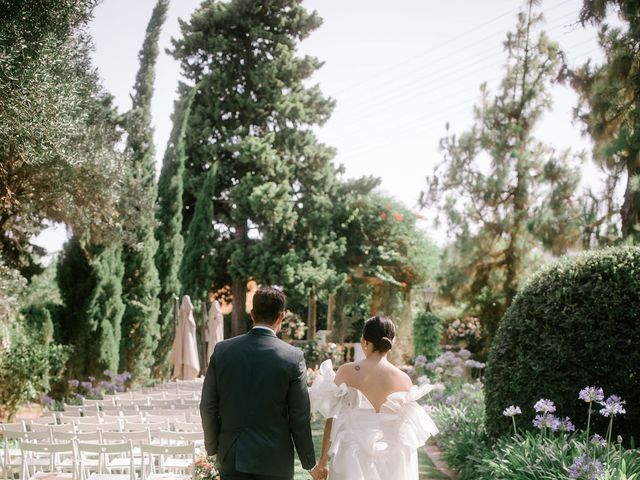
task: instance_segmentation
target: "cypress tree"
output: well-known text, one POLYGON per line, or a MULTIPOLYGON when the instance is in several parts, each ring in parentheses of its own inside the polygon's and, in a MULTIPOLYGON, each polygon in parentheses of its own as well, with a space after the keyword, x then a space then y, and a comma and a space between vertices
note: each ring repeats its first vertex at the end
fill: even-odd
POLYGON ((216 247, 219 243, 219 237, 213 227, 214 219, 214 213, 213 202, 215 191, 217 163, 208 173, 203 183, 197 199, 193 218, 190 224, 188 234, 186 238, 183 261, 180 270, 180 277, 185 293, 190 295, 195 303, 207 298, 208 292, 213 289, 213 280, 216 274, 215 267, 216 258, 221 258, 216 253, 216 247))
POLYGON ((211 234, 209 247, 223 271, 215 272, 214 287, 222 287, 230 279, 233 299, 232 334, 242 333, 246 327, 246 281, 252 276, 259 281, 285 279, 288 284, 303 284, 307 293, 325 287, 309 284, 315 275, 307 272, 320 273, 324 284, 338 283, 329 259, 341 248, 340 241, 331 235, 325 221, 323 230, 317 230, 317 220, 331 211, 330 193, 334 186, 336 172, 332 162, 334 151, 318 142, 311 129, 329 118, 335 102, 325 98, 317 86, 308 87, 305 82, 322 64, 315 57, 296 57, 297 43, 319 27, 321 21, 317 14, 307 12, 299 0, 287 0, 255 2, 233 0, 204 2, 188 22, 181 23, 182 37, 174 42, 174 56, 180 60, 185 76, 200 85, 195 97, 187 135, 187 153, 189 161, 185 169, 183 232, 190 231, 197 197, 214 164, 218 164, 213 203, 214 226, 220 243, 211 234), (315 217, 309 221, 304 217, 308 211, 315 217))
POLYGON ((135 382, 143 382, 149 377, 159 336, 158 325, 159 305, 158 294, 160 290, 158 274, 154 260, 157 248, 157 242, 154 235, 155 221, 154 213, 157 194, 153 142, 153 130, 151 124, 151 105, 155 75, 155 64, 159 53, 158 42, 161 28, 165 20, 169 2, 165 0, 158 0, 146 30, 145 40, 139 55, 140 65, 135 84, 132 109, 127 116, 126 122, 128 134, 126 152, 129 158, 128 178, 129 182, 129 197, 136 200, 135 214, 125 220, 125 230, 130 236, 125 242, 122 256, 125 268, 123 283, 123 294, 125 301, 125 311, 122 323, 122 340, 120 348, 121 369, 131 372, 135 382))
POLYGON ((121 260, 121 250, 119 246, 87 246, 74 235, 65 246, 58 264, 57 282, 65 305, 60 328, 63 342, 73 346, 73 353, 69 361, 70 372, 77 377, 98 376, 106 369, 117 370, 119 365, 119 347, 121 331, 121 321, 124 310, 124 304, 122 300, 122 284, 123 268, 121 260))
POLYGON ((189 114, 195 91, 183 84, 179 86, 180 98, 176 101, 173 117, 173 128, 166 148, 158 185, 158 200, 156 237, 159 242, 155 260, 160 280, 159 300, 160 312, 158 319, 160 337, 155 353, 154 376, 158 378, 167 378, 170 374, 169 355, 173 339, 173 319, 174 297, 182 292, 179 274, 183 254, 184 240, 182 233, 182 210, 183 178, 185 159, 185 149, 184 138, 189 114))

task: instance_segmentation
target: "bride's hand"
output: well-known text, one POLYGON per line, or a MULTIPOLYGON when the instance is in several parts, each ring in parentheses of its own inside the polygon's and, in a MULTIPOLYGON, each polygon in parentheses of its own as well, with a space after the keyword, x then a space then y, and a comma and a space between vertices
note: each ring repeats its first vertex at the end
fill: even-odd
POLYGON ((314 468, 309 471, 310 474, 314 480, 326 480, 328 476, 328 470, 326 466, 323 466, 319 464, 317 464, 314 468))

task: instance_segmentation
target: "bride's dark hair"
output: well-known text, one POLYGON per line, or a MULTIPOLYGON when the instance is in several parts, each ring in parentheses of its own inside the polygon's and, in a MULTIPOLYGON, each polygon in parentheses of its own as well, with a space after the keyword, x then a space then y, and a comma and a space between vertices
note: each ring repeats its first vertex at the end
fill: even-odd
POLYGON ((364 339, 373 344, 374 348, 374 351, 379 351, 382 353, 389 351, 392 347, 392 342, 395 336, 395 324, 387 317, 374 316, 365 321, 362 335, 364 339))

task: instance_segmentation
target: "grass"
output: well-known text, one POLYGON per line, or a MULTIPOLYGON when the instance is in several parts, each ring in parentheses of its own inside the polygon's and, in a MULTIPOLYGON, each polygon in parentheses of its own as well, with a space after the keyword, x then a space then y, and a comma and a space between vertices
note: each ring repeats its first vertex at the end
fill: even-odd
MULTIPOLYGON (((419 468, 420 478, 423 480, 449 480, 449 477, 437 470, 423 449, 420 449, 418 453, 419 468)), ((319 418, 312 423, 312 435, 316 452, 316 457, 319 458, 322 441, 324 423, 323 419, 319 418)), ((298 459, 296 457, 296 460, 293 480, 310 480, 311 477, 301 466, 298 459)))

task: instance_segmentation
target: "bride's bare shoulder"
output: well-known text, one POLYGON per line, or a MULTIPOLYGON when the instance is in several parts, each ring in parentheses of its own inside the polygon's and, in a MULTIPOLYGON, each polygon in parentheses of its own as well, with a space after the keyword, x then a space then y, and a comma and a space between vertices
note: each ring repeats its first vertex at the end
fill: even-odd
POLYGON ((413 386, 413 382, 407 373, 395 366, 393 366, 394 375, 396 382, 404 388, 408 390, 413 386))
POLYGON ((355 370, 355 366, 356 366, 355 362, 349 362, 344 364, 339 367, 336 373, 335 382, 336 384, 340 384, 344 382, 349 383, 348 381, 351 377, 352 374, 355 370))

